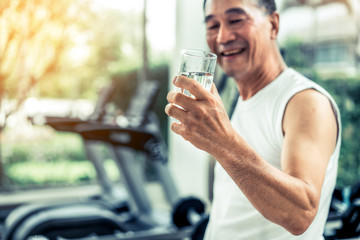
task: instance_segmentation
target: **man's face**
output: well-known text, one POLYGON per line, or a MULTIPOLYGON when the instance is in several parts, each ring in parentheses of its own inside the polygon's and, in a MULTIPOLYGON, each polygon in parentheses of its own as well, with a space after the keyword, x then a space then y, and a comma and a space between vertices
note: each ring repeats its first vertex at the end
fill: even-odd
POLYGON ((205 20, 207 32, 207 42, 212 52, 218 54, 218 62, 228 76, 236 77, 240 77, 246 74, 252 74, 260 70, 267 58, 271 48, 273 39, 272 30, 272 25, 269 20, 269 16, 266 13, 265 8, 259 6, 257 0, 208 0, 205 9, 205 20))

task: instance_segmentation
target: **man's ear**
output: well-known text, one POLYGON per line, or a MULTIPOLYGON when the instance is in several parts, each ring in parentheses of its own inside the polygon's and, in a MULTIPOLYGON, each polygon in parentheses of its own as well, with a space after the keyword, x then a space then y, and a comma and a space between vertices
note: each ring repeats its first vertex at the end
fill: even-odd
POLYGON ((271 39, 276 40, 277 38, 278 33, 279 29, 279 13, 275 11, 273 13, 268 15, 268 18, 271 25, 271 39))

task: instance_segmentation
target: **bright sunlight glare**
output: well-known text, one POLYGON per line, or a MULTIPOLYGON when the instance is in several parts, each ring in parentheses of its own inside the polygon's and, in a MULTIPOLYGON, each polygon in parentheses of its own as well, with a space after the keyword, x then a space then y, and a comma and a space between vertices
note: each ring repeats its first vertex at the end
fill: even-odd
MULTIPOLYGON (((166 51, 170 50, 174 47, 175 37, 175 8, 176 0, 147 0, 147 38, 152 49, 156 51, 166 51)), ((133 12, 138 13, 143 12, 144 0, 134 0, 130 1, 126 0, 94 0, 95 5, 100 7, 107 8, 117 9, 121 12, 133 12)))
POLYGON ((118 9, 124 12, 129 11, 142 11, 143 7, 143 0, 131 0, 133 1, 125 0, 94 0, 95 5, 99 7, 107 8, 118 9))

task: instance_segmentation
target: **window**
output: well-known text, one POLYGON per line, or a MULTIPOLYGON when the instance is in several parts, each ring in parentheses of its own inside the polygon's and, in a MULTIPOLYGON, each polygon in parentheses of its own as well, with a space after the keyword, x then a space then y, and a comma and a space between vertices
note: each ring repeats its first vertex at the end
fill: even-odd
POLYGON ((349 50, 350 46, 348 44, 344 43, 330 43, 318 46, 315 50, 315 62, 316 64, 323 63, 344 63, 351 64, 353 63, 352 59, 353 57, 350 51, 349 50))

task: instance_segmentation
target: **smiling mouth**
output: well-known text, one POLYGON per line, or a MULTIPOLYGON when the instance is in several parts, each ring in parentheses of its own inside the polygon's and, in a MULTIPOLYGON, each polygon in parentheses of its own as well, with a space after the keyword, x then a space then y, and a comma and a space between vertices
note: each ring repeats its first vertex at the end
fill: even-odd
POLYGON ((237 55, 243 53, 245 50, 245 48, 241 48, 243 49, 236 49, 228 51, 225 51, 221 53, 221 56, 225 57, 237 55))

